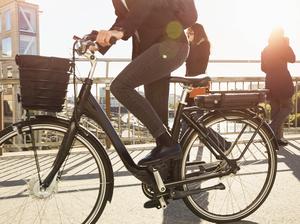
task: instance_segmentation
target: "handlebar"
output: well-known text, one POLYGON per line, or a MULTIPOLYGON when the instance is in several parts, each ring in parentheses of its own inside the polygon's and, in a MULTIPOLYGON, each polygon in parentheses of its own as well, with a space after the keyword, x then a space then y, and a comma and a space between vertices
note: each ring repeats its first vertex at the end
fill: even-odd
MULTIPOLYGON (((89 34, 88 34, 81 38, 77 36, 74 35, 73 38, 75 41, 74 45, 74 49, 78 55, 83 55, 86 53, 90 46, 96 46, 98 50, 103 49, 102 45, 101 47, 96 41, 95 43, 98 33, 99 32, 94 30, 89 34)), ((108 42, 112 45, 115 44, 117 40, 115 37, 111 37, 110 41, 108 42)))

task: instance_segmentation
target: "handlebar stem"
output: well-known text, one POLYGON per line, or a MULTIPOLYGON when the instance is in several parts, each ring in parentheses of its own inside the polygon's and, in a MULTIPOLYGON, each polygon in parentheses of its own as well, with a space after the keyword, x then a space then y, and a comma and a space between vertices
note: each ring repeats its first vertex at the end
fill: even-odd
POLYGON ((88 77, 89 79, 93 79, 93 78, 97 64, 97 59, 94 54, 95 53, 93 53, 89 51, 87 51, 84 55, 90 62, 91 63, 91 67, 89 73, 88 72, 88 77))

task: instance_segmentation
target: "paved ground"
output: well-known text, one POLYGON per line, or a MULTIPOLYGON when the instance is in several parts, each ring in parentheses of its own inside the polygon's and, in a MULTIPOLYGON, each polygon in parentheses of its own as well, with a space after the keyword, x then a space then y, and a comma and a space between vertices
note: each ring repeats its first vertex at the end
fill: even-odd
MULTIPOLYGON (((200 219, 187 209, 182 201, 172 201, 165 210, 151 209, 144 209, 143 204, 147 199, 141 191, 140 182, 128 174, 120 164, 114 164, 115 176, 115 188, 112 203, 107 205, 103 214, 98 223, 113 224, 202 224, 211 223, 200 219)), ((296 140, 291 140, 289 145, 281 148, 278 154, 278 172, 274 186, 269 196, 266 201, 254 214, 239 222, 235 223, 240 224, 296 224, 300 223, 300 139, 296 140)), ((132 156, 137 160, 145 153, 142 152, 132 152, 132 156)))
MULTIPOLYGON (((144 209, 143 204, 147 199, 143 194, 141 189, 140 182, 129 174, 129 172, 125 169, 116 153, 113 151, 109 152, 115 174, 115 188, 112 203, 107 205, 98 223, 111 224, 207 224, 208 222, 200 219, 187 209, 182 201, 172 201, 165 210, 151 209, 144 209)), ((300 224, 300 165, 299 161, 300 155, 300 139, 298 133, 298 139, 289 140, 289 146, 282 147, 278 153, 278 171, 275 183, 270 195, 262 206, 255 213, 244 220, 236 223, 239 224, 300 224)), ((131 151, 131 155, 136 162, 145 155, 149 151, 141 149, 131 151)), ((26 159, 18 158, 14 163, 26 163, 26 159)), ((0 223, 6 224, 5 221, 0 219, 0 223)), ((85 158, 83 157, 77 161, 79 162, 85 158)), ((15 174, 11 170, 11 175, 15 174)), ((3 179, 9 179, 8 176, 3 179)), ((11 163, 8 159, 6 162, 11 163)), ((23 168, 24 164, 20 164, 23 168)))

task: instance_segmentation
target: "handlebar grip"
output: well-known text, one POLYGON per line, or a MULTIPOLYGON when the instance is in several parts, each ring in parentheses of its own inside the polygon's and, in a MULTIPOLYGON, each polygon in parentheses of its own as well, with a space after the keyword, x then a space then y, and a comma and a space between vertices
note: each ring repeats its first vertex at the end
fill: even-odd
MULTIPOLYGON (((92 31, 88 36, 89 40, 93 41, 97 41, 96 40, 98 34, 98 31, 94 30, 92 30, 92 31)), ((110 39, 109 43, 112 45, 116 43, 117 39, 116 38, 112 36, 110 39)))
POLYGON ((92 30, 92 32, 88 35, 90 40, 95 41, 96 41, 97 35, 98 35, 98 31, 94 30, 92 30))
POLYGON ((112 36, 110 39, 109 43, 112 45, 116 43, 117 39, 116 37, 112 36))
MULTIPOLYGON (((88 35, 89 40, 94 41, 96 41, 98 33, 99 32, 95 30, 91 30, 93 31, 88 35)), ((113 37, 111 37, 109 41, 110 44, 112 45, 116 43, 117 42, 117 38, 113 37)), ((98 47, 99 47, 99 46, 97 43, 98 47)))
MULTIPOLYGON (((106 47, 102 47, 98 42, 95 42, 97 46, 99 52, 103 54, 110 48, 110 46, 106 47)), ((116 43, 117 39, 115 37, 111 37, 109 43, 111 44, 109 45, 114 45, 116 43)))
POLYGON ((81 39, 81 38, 75 35, 73 36, 73 40, 75 40, 76 41, 81 39))

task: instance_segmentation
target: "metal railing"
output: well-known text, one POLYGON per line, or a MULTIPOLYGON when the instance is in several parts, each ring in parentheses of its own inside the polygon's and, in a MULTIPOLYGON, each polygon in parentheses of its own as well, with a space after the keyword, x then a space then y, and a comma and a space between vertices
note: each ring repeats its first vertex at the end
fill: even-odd
MULTIPOLYGON (((97 100, 106 112, 123 141, 128 144, 134 144, 152 141, 152 138, 145 127, 131 114, 121 105, 118 103, 110 93, 110 84, 112 80, 126 64, 130 62, 130 59, 116 58, 107 58, 105 59, 99 59, 99 64, 105 64, 101 66, 94 80, 94 85, 92 89, 92 92, 97 100), (113 67, 116 62, 118 65, 113 67)), ((256 75, 250 74, 247 76, 232 76, 228 75, 224 76, 211 76, 212 80, 211 90, 252 90, 264 88, 264 81, 265 79, 263 75, 256 75)), ((19 80, 16 78, 2 78, 0 81, 0 90, 2 87, 3 93, 3 100, 10 99, 9 104, 14 115, 12 121, 15 122, 20 119, 21 112, 16 110, 22 110, 17 102, 17 93, 19 93, 19 80), (12 97, 5 97, 11 93, 12 97)), ((299 128, 300 120, 299 112, 299 97, 294 98, 294 109, 286 128, 285 131, 295 131, 295 128, 299 128)), ((172 84, 170 87, 170 100, 169 104, 170 108, 170 114, 173 115, 181 92, 179 84, 172 84)), ((105 138, 103 131, 92 121, 84 117, 81 124, 90 130, 107 144, 110 144, 105 138)), ((73 107, 73 88, 70 86, 65 105, 65 108, 63 112, 58 115, 62 116, 70 117, 73 107)), ((210 64, 258 64, 261 62, 257 60, 211 60, 210 64)), ((294 76, 293 79, 295 87, 295 93, 300 91, 300 76, 294 76)), ((82 65, 84 70, 84 65, 87 61, 83 59, 78 59, 77 64, 82 65)), ((76 89, 80 88, 80 82, 77 84, 76 89)), ((13 74, 13 77, 18 77, 18 74, 13 74)), ((4 123, 6 118, 4 110, 4 123)), ((300 60, 296 62, 300 65, 300 60)), ((141 88, 137 90, 143 92, 141 88)), ((3 101, 1 107, 3 109, 3 101)), ((73 84, 71 80, 70 85, 73 84)))

